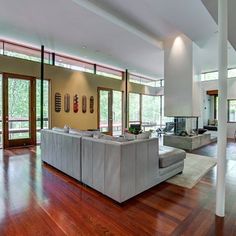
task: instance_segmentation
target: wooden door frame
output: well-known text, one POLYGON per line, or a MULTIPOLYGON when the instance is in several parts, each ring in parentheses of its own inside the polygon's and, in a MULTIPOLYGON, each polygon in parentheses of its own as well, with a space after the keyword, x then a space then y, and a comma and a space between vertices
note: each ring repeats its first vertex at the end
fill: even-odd
POLYGON ((9 148, 13 147, 22 146, 36 145, 36 78, 32 76, 28 76, 10 73, 2 73, 2 79, 3 77, 2 83, 3 105, 3 115, 2 119, 3 129, 3 148, 9 148), (17 79, 26 80, 30 81, 30 96, 29 101, 30 99, 29 106, 29 128, 30 138, 25 139, 21 139, 9 140, 9 128, 7 120, 8 118, 8 78, 12 78, 17 79))
POLYGON ((110 114, 107 115, 111 117, 109 118, 108 116, 108 132, 103 132, 106 134, 113 135, 113 91, 117 91, 121 92, 121 111, 122 116, 121 121, 122 129, 123 131, 123 111, 124 105, 123 103, 124 91, 122 91, 110 88, 102 87, 98 87, 97 90, 97 128, 100 129, 100 92, 101 90, 110 92, 111 97, 110 99, 110 103, 112 103, 107 105, 109 106, 110 104, 111 109, 110 110, 110 114))

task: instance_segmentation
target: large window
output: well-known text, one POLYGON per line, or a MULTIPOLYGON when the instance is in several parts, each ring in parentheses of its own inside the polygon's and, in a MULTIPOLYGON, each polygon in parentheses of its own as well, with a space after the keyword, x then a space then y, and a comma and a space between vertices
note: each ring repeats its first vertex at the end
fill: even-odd
POLYGON ((89 63, 78 60, 71 58, 70 58, 63 56, 55 55, 55 65, 57 66, 64 67, 70 69, 86 72, 90 73, 94 73, 94 65, 89 63))
MULTIPOLYGON (((44 129, 50 128, 49 127, 49 87, 50 85, 49 80, 44 80, 43 87, 43 93, 44 91, 43 98, 43 114, 44 118, 43 125, 44 129)), ((37 143, 40 143, 40 110, 41 112, 40 105, 41 98, 40 93, 41 83, 40 79, 37 79, 36 82, 36 120, 37 138, 37 143)))
POLYGON ((134 93, 129 93, 129 124, 139 124, 141 123, 140 110, 140 96, 141 98, 140 94, 134 93))
POLYGON ((228 78, 235 78, 236 76, 236 69, 229 69, 228 72, 228 78))
POLYGON ((228 100, 228 122, 236 122, 236 99, 232 100, 228 100))
POLYGON ((3 41, 0 41, 0 54, 3 55, 3 50, 4 46, 3 45, 3 41))
POLYGON ((164 116, 164 105, 165 107, 164 102, 164 96, 161 96, 161 105, 162 103, 161 108, 162 108, 161 115, 161 127, 165 127, 167 122, 174 122, 174 118, 172 117, 168 117, 164 116))
MULTIPOLYGON (((41 51, 38 49, 36 49, 24 46, 11 43, 4 42, 4 51, 1 53, 4 53, 4 55, 14 57, 32 61, 40 62, 41 60, 41 51)), ((44 62, 48 64, 49 64, 50 60, 49 58, 50 56, 48 52, 45 52, 44 57, 44 62)))
POLYGON ((168 117, 164 116, 164 96, 158 96, 142 95, 135 93, 130 93, 129 96, 129 125, 132 124, 137 124, 141 123, 144 130, 156 129, 158 128, 165 127, 167 122, 173 122, 175 118, 171 117, 168 117))
POLYGON ((155 128, 160 127, 161 109, 161 101, 160 96, 155 96, 143 95, 142 98, 142 126, 144 130, 157 129, 155 128))
MULTIPOLYGON (((101 75, 105 77, 122 80, 123 78, 123 72, 122 70, 110 68, 102 65, 97 65, 96 63, 92 63, 75 57, 65 56, 67 55, 61 55, 47 51, 45 51, 44 56, 44 63, 62 67, 70 69, 94 74, 96 71, 96 74, 101 75)), ((41 62, 41 48, 34 48, 30 46, 22 45, 18 43, 14 42, 9 42, 4 40, 0 40, 0 54, 3 55, 14 57, 18 58, 37 62, 41 62)))
POLYGON ((130 74, 129 77, 129 81, 133 83, 140 84, 152 87, 162 87, 163 85, 163 79, 158 79, 144 78, 144 77, 132 74, 130 74))
POLYGON ((210 73, 205 73, 201 74, 201 80, 204 81, 217 80, 218 78, 218 72, 208 72, 210 73))
MULTIPOLYGON (((205 81, 218 80, 218 75, 219 77, 218 71, 213 71, 215 72, 209 72, 201 74, 201 81, 205 81)), ((236 69, 228 69, 228 78, 235 78, 236 76, 236 69)))
POLYGON ((107 77, 115 79, 122 80, 122 71, 121 71, 114 69, 108 68, 101 66, 97 65, 96 68, 96 73, 97 75, 101 75, 107 77))
POLYGON ((3 116, 2 109, 3 108, 2 105, 3 107, 2 100, 2 83, 3 77, 2 79, 2 74, 0 74, 0 148, 2 147, 2 143, 3 139, 2 140, 3 128, 2 130, 3 126, 2 117, 3 116))

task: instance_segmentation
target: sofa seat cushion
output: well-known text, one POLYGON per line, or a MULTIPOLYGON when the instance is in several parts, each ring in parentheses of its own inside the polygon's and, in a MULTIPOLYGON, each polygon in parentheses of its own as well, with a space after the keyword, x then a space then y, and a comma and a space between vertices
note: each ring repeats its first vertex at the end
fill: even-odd
POLYGON ((160 168, 164 168, 172 165, 176 163, 180 162, 186 158, 186 152, 184 150, 171 147, 167 146, 160 146, 159 149, 159 164, 160 168))

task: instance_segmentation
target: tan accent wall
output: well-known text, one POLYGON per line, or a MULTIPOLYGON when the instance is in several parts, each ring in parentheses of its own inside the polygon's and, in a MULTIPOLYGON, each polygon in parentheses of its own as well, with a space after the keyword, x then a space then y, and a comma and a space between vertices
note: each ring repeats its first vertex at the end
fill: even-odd
MULTIPOLYGON (((122 91, 124 90, 124 85, 123 81, 113 79, 104 77, 103 76, 80 72, 55 66, 45 65, 45 78, 50 79, 51 83, 51 102, 50 106, 51 112, 51 127, 55 126, 62 127, 66 124, 73 128, 86 129, 93 129, 97 128, 97 91, 98 87, 110 88, 115 90, 122 91), (60 113, 55 113, 54 98, 56 92, 62 93, 62 109, 60 113), (68 113, 64 112, 64 94, 69 93, 71 97, 70 106, 70 112, 68 113), (73 110, 73 94, 79 94, 79 112, 74 114, 73 110), (82 113, 81 99, 83 95, 87 96, 87 113, 82 113), (91 114, 89 110, 89 100, 90 96, 94 96, 94 113, 91 114)), ((0 56, 0 72, 5 72, 32 76, 40 78, 40 63, 4 56, 0 56)), ((155 89, 148 89, 147 86, 132 84, 130 82, 130 91, 138 93, 149 94, 155 95, 155 89)))

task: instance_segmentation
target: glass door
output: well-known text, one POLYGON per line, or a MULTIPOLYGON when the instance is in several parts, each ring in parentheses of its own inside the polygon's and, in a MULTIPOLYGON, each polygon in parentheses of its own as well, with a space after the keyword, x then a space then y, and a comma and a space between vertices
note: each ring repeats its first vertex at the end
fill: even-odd
POLYGON ((5 148, 32 145, 36 145, 36 127, 35 120, 36 122, 35 113, 35 78, 24 76, 3 73, 3 78, 3 128, 4 132, 3 139, 3 147, 5 148))
POLYGON ((108 89, 99 89, 98 92, 99 111, 98 114, 98 127, 100 130, 102 132, 106 134, 112 135, 112 106, 111 108, 112 100, 112 90, 108 89))
POLYGON ((122 92, 118 91, 114 91, 110 89, 100 89, 99 87, 98 92, 98 123, 98 128, 99 128, 101 132, 111 135, 117 136, 122 134, 122 92))
POLYGON ((112 91, 112 135, 114 136, 118 136, 122 134, 122 92, 118 91, 112 91))

